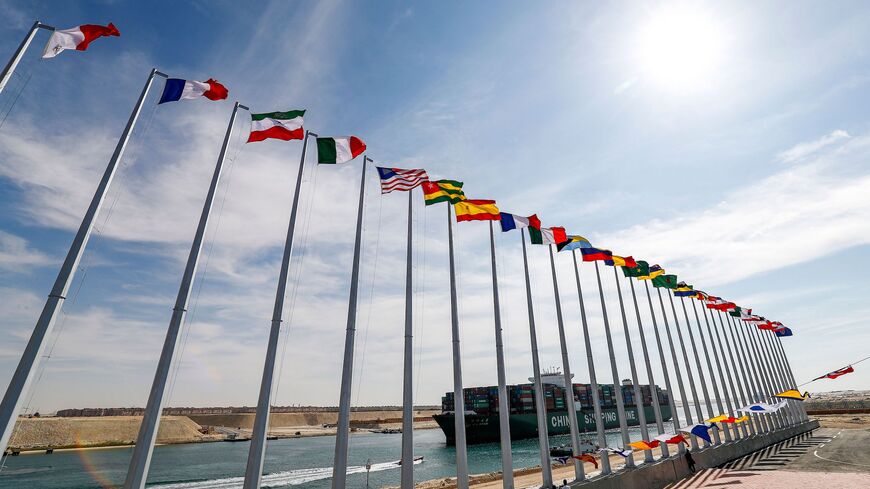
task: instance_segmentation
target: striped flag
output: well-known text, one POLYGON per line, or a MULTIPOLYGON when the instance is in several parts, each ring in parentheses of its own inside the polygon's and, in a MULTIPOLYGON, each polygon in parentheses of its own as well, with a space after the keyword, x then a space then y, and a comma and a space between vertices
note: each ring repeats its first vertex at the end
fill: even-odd
POLYGON ((429 180, 428 176, 425 170, 421 169, 402 169, 396 168, 376 167, 380 178, 382 194, 386 194, 395 191, 409 191, 425 182, 429 180))

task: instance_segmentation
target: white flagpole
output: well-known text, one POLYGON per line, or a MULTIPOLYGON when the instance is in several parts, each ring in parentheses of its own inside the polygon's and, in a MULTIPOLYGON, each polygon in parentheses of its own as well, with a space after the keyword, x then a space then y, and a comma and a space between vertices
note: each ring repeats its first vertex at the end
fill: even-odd
MULTIPOLYGON (((790 388, 793 384, 785 377, 785 370, 775 352, 775 350, 770 342, 770 336, 776 336, 772 331, 769 336, 755 326, 749 325, 748 327, 754 330, 760 342, 763 346, 772 363, 774 376, 777 381, 780 388, 784 390, 790 388)), ((790 403, 791 407, 791 425, 795 425, 801 423, 801 415, 800 408, 793 403, 790 403)))
POLYGON ((451 210, 452 205, 447 205, 448 238, 451 308, 451 326, 453 361, 454 400, 454 419, 457 483, 457 489, 469 489, 468 462, 465 417, 464 395, 462 378, 458 307, 456 284, 451 210))
MULTIPOLYGON (((773 396, 779 392, 777 383, 772 375, 773 370, 769 358, 759 346, 759 344, 752 332, 747 330, 747 325, 735 317, 732 321, 736 324, 742 335, 747 338, 747 343, 750 344, 766 385, 769 394, 767 397, 773 401, 777 400, 773 396)), ((780 428, 784 428, 790 424, 789 414, 791 414, 789 409, 775 413, 780 428)))
POLYGON ((42 356, 46 339, 52 330, 58 312, 62 306, 91 234, 95 219, 104 201, 107 192, 149 91, 155 75, 166 77, 164 74, 152 69, 127 123, 70 247, 36 325, 9 384, 0 406, 0 453, 5 452, 24 398, 24 394, 28 389, 42 356))
MULTIPOLYGON (((694 423, 683 383, 677 356, 672 337, 661 293, 658 287, 655 288, 658 296, 662 313, 664 324, 664 328, 666 332, 674 368, 680 393, 687 425, 690 425, 694 423)), ((697 438, 695 435, 690 435, 691 444, 693 449, 698 449, 697 438)), ((675 410, 673 416, 675 421, 678 417, 675 410)))
POLYGON ((495 335, 497 364, 500 442, 502 463, 502 476, 504 489, 513 489, 514 485, 512 462, 510 426, 509 425, 510 411, 506 381, 499 297, 498 288, 497 269, 493 225, 489 220, 490 241, 492 272, 493 297, 495 335))
POLYGON ((332 489, 344 489, 346 485, 349 434, 350 430, 351 386, 352 388, 354 350, 361 251, 364 201, 367 162, 371 161, 368 156, 364 156, 362 166, 355 240, 346 332, 340 395, 339 413, 337 427, 333 472, 332 489))
MULTIPOLYGON (((625 411, 624 398, 622 394, 622 387, 618 372, 611 333, 607 314, 605 301, 600 276, 598 261, 594 261, 601 304, 606 343, 607 343, 614 388, 616 397, 617 407, 617 411, 622 439, 624 448, 628 448, 629 443, 631 443, 627 429, 627 420, 625 411)), ((625 466, 630 468, 635 466, 634 458, 633 454, 629 454, 626 458, 625 466)))
MULTIPOLYGON (((748 381, 749 388, 752 395, 751 402, 759 402, 763 400, 760 386, 758 385, 754 376, 750 359, 744 349, 744 345, 740 342, 739 337, 735 331, 732 324, 728 321, 729 317, 727 313, 720 312, 723 316, 723 322, 731 326, 730 330, 735 343, 735 347, 738 352, 738 358, 740 358, 743 367, 749 380, 748 381)), ((769 415, 763 414, 757 418, 765 431, 772 431, 773 427, 769 424, 770 422, 769 415)))
MULTIPOLYGON (((657 323, 654 309, 649 288, 648 281, 644 281, 646 291, 652 320, 654 333, 661 363, 665 385, 671 410, 671 417, 674 428, 678 431, 680 428, 680 424, 675 402, 675 393, 672 388, 668 371, 666 359, 657 323)), ((659 445, 662 449, 662 458, 669 458, 669 450, 665 442, 659 445)), ((678 444, 678 452, 683 453, 685 449, 684 444, 678 444)))
MULTIPOLYGON (((735 335, 739 337, 746 351, 747 361, 750 367, 750 373, 754 375, 759 391, 758 397, 761 401, 768 402, 772 399, 773 391, 767 384, 766 379, 763 374, 764 370, 760 361, 753 350, 744 330, 737 325, 733 317, 729 313, 725 313, 728 315, 727 319, 735 331, 735 335)), ((767 414, 767 420, 771 431, 775 430, 779 428, 779 419, 781 412, 767 414)))
MULTIPOLYGON (((780 340, 782 339, 771 331, 768 336, 769 342, 772 343, 772 348, 779 363, 781 360, 780 367, 784 381, 788 384, 797 388, 797 384, 795 380, 780 340)), ((808 421, 809 418, 806 412, 806 408, 804 403, 800 403, 798 410, 798 421, 808 421)))
MULTIPOLYGON (((607 446, 604 425, 605 421, 602 414, 599 390, 592 351, 589 331, 579 274, 579 268, 576 256, 576 250, 572 250, 572 255, 580 309, 587 360, 590 378, 590 384, 598 445, 603 448, 607 446)), ((606 475, 612 472, 609 459, 609 455, 600 456, 602 466, 601 475, 606 475)))
MULTIPOLYGON (((712 402, 708 390, 706 386, 706 382, 697 348, 686 307, 684 297, 680 297, 681 305, 684 312, 684 316, 686 320, 686 327, 688 334, 695 361, 703 396, 706 402, 707 410, 709 418, 716 416, 713 411, 712 402)), ((714 445, 721 444, 719 433, 719 426, 717 423, 712 429, 714 445)), ((703 416, 699 415, 699 423, 703 421, 703 416)), ((701 410, 700 406, 696 406, 699 413, 701 410)), ((702 338, 701 345, 705 346, 702 338)), ((700 330, 700 324, 698 323, 699 332, 700 330)), ((706 358, 709 360, 709 356, 706 358)))
POLYGON ((524 229, 520 229, 521 235, 526 291, 526 296, 529 319, 530 336, 534 385, 539 444, 542 472, 542 488, 549 489, 553 485, 552 470, 550 461, 548 431, 547 416, 543 386, 541 380, 536 328, 530 281, 524 229))
MULTIPOLYGON (((579 429, 577 415, 577 411, 575 405, 573 383, 567 351, 567 345, 562 312, 560 296, 556 272, 552 245, 548 245, 554 289, 554 293, 561 352, 563 368, 563 374, 565 381, 565 390, 566 404, 572 443, 572 454, 576 456, 580 455, 579 446, 579 429)), ((573 458, 575 473, 575 480, 580 481, 585 480, 585 473, 583 464, 580 460, 573 458)))
MULTIPOLYGON (((698 423, 703 422, 703 416, 693 377, 691 368, 679 322, 673 299, 673 295, 666 292, 666 294, 669 298, 676 330, 686 370, 690 390, 694 404, 698 423)), ((710 445, 705 439, 704 442, 705 446, 710 445)))
MULTIPOLYGON (((634 354, 622 295, 619 280, 618 268, 615 264, 613 267, 615 280, 617 288, 619 305, 624 329, 624 333, 631 373, 636 407, 642 439, 646 441, 650 441, 645 411, 643 404, 643 398, 640 385, 634 358, 634 354)), ((652 450, 644 450, 644 461, 651 464, 654 460, 652 450)))
MULTIPOLYGON (((747 405, 754 402, 743 364, 740 360, 739 351, 735 356, 732 352, 732 344, 734 344, 734 351, 737 352, 737 346, 733 338, 729 338, 728 333, 723 321, 722 311, 718 311, 719 321, 721 329, 733 368, 738 387, 739 387, 743 403, 747 405)), ((760 434, 763 430, 758 417, 750 414, 750 420, 748 424, 751 429, 753 435, 760 434)))
POLYGON ((43 24, 36 20, 9 61, 0 74, 0 93, 2 93, 9 81, 17 66, 20 62, 24 54, 33 40, 38 29, 42 28, 47 30, 54 31, 54 27, 43 24))
MULTIPOLYGON (((654 378, 642 323, 635 291, 634 282, 630 277, 626 277, 631 289, 633 304, 635 309, 639 335, 651 394, 651 402, 653 409, 658 434, 664 434, 663 421, 657 387, 654 378)), ((667 452, 666 443, 661 443, 664 458, 668 456, 667 452)))
MULTIPOLYGON (((719 331, 717 335, 723 355, 723 363, 726 363, 726 371, 730 382, 732 378, 731 374, 733 370, 734 383, 731 386, 735 401, 738 404, 748 405, 750 402, 741 382, 739 368, 732 351, 731 344, 721 320, 721 310, 719 316, 719 331), (723 341, 727 348, 728 358, 730 361, 730 369, 725 358, 725 350, 722 346, 723 341), (735 390, 735 383, 737 388, 735 390)), ((743 413, 750 416, 750 420, 745 423, 741 423, 744 438, 756 434, 758 431, 755 424, 756 420, 752 417, 748 411, 743 413)), ((716 325, 716 318, 711 309, 710 314, 713 319, 714 330, 716 325)))
MULTIPOLYGON (((722 383, 723 393, 727 400, 727 391, 725 388, 724 379, 715 346, 713 342, 712 335, 710 335, 709 347, 704 348, 705 358, 710 376, 716 403, 720 414, 727 415, 731 410, 729 406, 729 412, 726 412, 720 394, 714 369, 710 357, 709 351, 713 350, 722 383)), ((701 343, 705 344, 703 329, 700 322, 700 317, 697 311, 697 301, 690 300, 695 317, 701 343)), ((726 443, 732 441, 731 432, 729 425, 733 427, 733 424, 725 424, 723 430, 726 443)), ((709 332, 709 322, 705 313, 705 322, 709 332)))
POLYGON ((269 422, 274 373, 290 264, 295 232, 296 221, 304 170, 304 166, 309 136, 318 136, 306 130, 304 137, 291 208, 290 217, 284 246, 275 299, 258 401, 245 473, 244 489, 259 489, 263 470, 269 422))
POLYGON ((414 489, 413 444, 413 325, 413 279, 412 266, 413 262, 412 237, 413 222, 412 218, 413 206, 413 191, 408 191, 408 218, 407 241, 406 272, 404 349, 403 402, 401 489, 414 489))
POLYGON ((177 345, 177 341, 187 309, 200 254, 213 203, 221 175, 228 147, 232 134, 238 109, 245 107, 236 102, 234 106, 208 191, 183 275, 153 382, 126 477, 125 489, 144 488, 156 439, 165 398, 166 386, 177 345))

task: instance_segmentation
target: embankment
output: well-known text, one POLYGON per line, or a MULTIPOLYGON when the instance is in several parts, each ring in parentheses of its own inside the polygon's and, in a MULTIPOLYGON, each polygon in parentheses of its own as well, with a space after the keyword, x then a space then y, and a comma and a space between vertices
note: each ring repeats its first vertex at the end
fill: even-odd
MULTIPOLYGON (((301 412, 297 413, 274 413, 270 415, 270 428, 317 427, 336 424, 338 419, 338 412, 301 412)), ((249 413, 239 413, 237 414, 192 414, 188 417, 202 426, 220 426, 248 430, 252 429, 255 414, 249 413)), ((353 411, 351 415, 351 427, 374 428, 389 424, 401 423, 402 411, 353 411)), ((439 411, 427 410, 418 410, 414 412, 415 423, 432 421, 431 416, 439 411)))

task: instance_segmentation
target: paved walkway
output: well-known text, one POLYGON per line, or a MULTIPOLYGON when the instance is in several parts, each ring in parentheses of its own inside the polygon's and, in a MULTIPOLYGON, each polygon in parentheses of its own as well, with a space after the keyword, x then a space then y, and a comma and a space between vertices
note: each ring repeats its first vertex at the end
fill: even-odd
POLYGON ((806 433, 712 469, 705 469, 688 478, 670 485, 666 489, 691 489, 733 487, 744 489, 793 489, 797 487, 823 487, 827 489, 848 489, 870 487, 870 430, 823 428, 810 433, 806 433))

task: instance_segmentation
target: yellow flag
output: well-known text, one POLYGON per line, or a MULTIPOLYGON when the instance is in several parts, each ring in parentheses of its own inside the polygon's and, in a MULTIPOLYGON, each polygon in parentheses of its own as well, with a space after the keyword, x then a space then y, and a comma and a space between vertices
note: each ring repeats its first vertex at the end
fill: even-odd
POLYGON ((808 392, 801 394, 797 389, 791 389, 775 395, 774 397, 786 399, 792 399, 796 400, 803 401, 811 397, 808 392))

